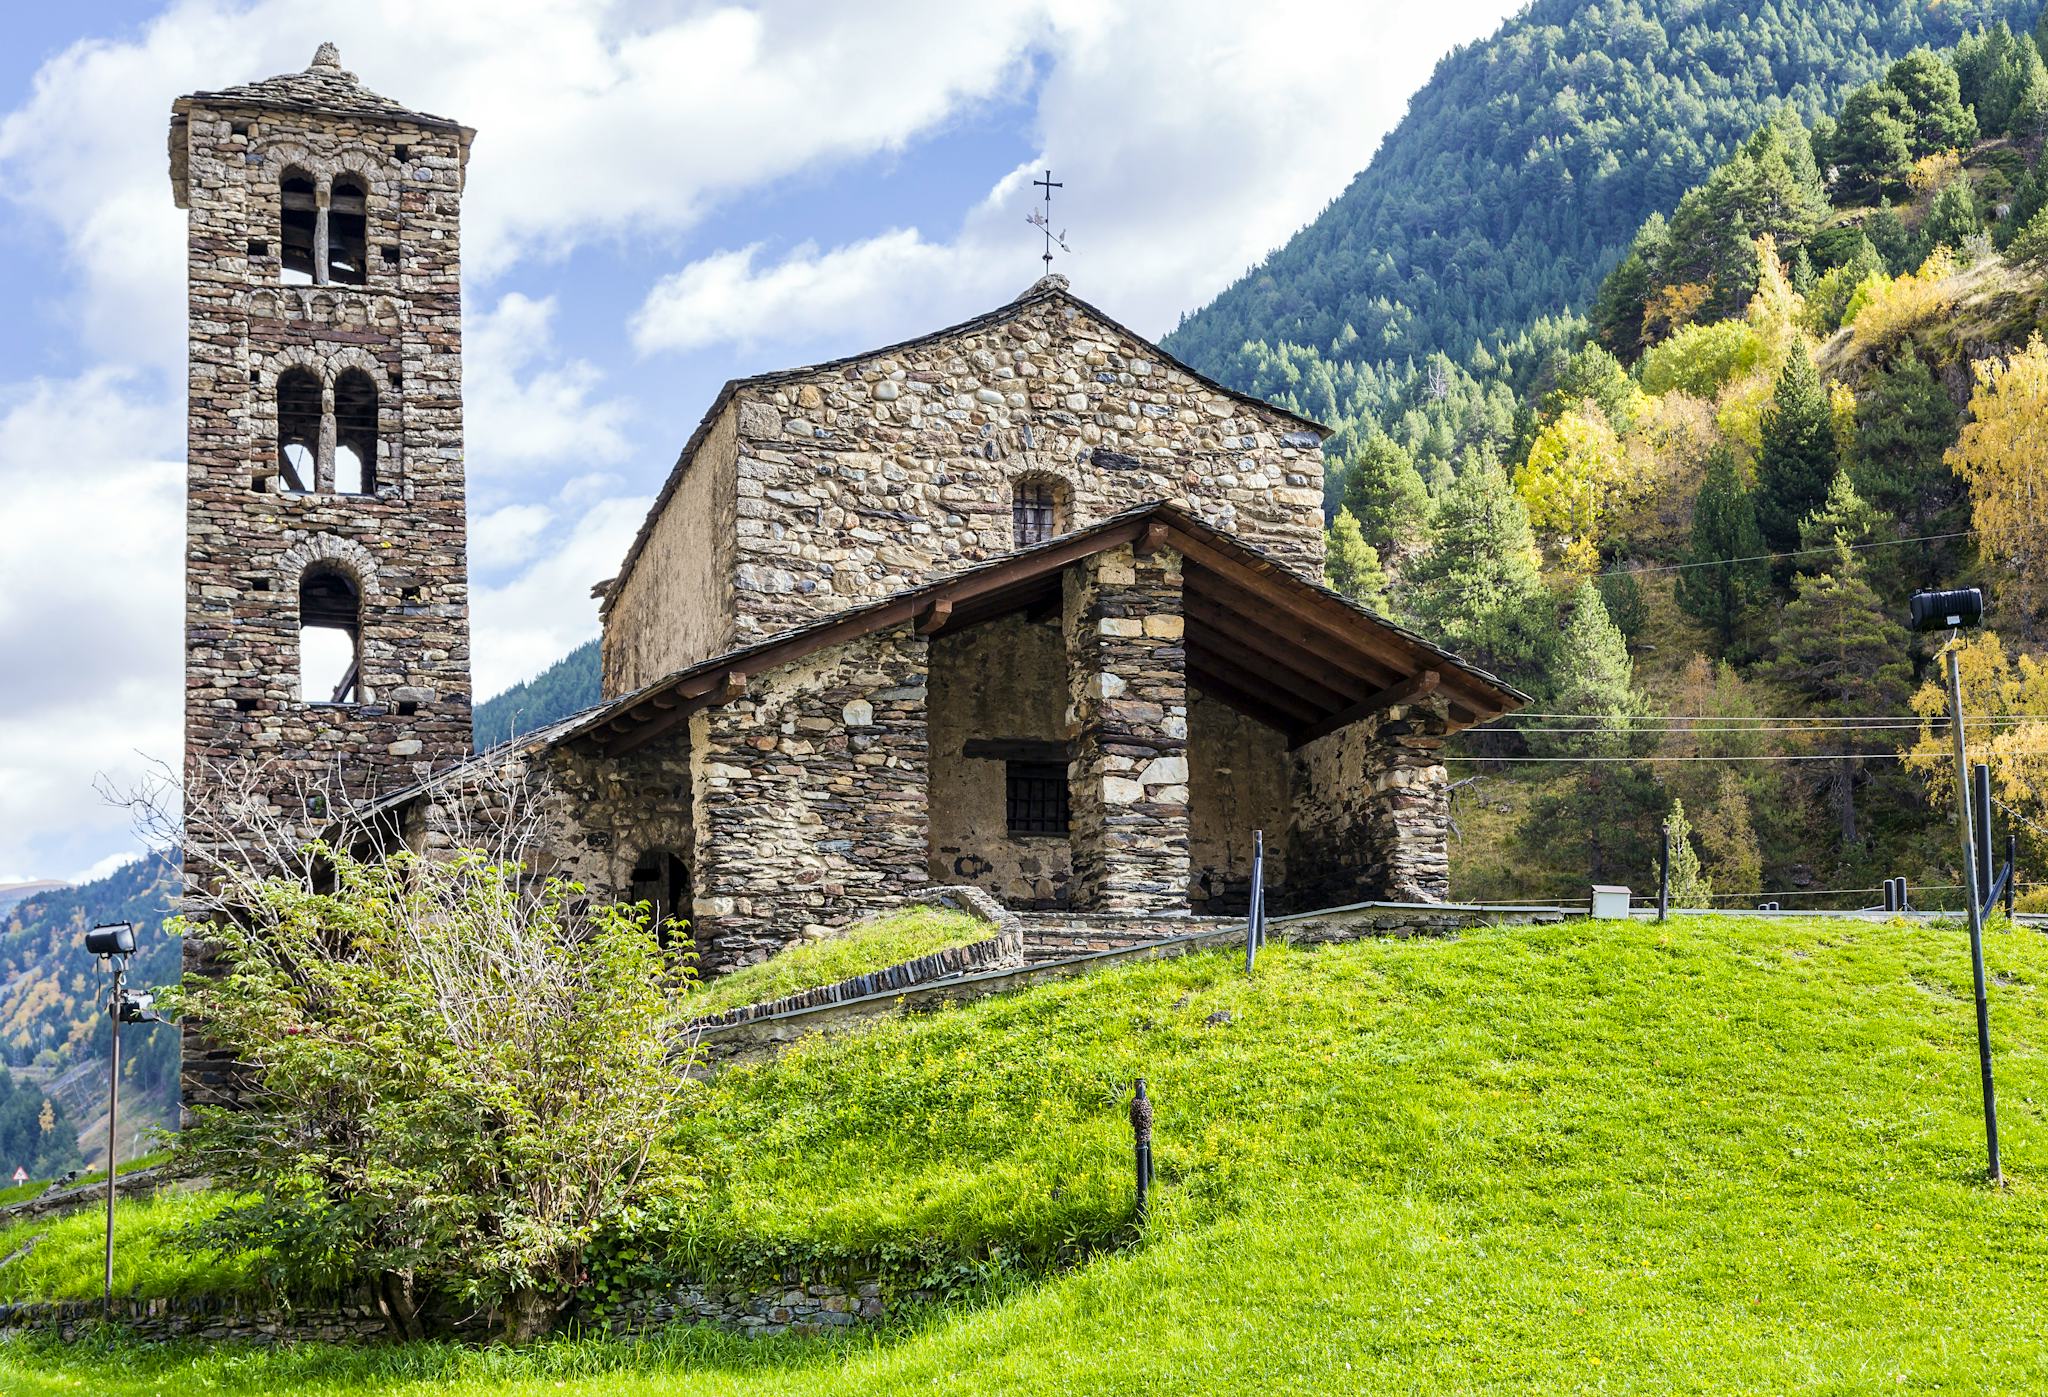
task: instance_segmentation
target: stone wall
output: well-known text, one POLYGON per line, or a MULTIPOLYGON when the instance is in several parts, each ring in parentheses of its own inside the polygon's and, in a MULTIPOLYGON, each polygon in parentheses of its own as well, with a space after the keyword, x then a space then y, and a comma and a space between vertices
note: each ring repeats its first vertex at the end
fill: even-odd
POLYGON ((1017 613, 931 642, 930 725, 931 756, 930 875, 935 881, 974 884, 1018 909, 1065 906, 1072 863, 1067 836, 1014 834, 1008 831, 1006 795, 1007 761, 999 756, 967 756, 968 743, 979 740, 1028 740, 1065 745, 1066 655, 1057 619, 1034 623, 1017 613))
MULTIPOLYGON (((154 1340, 244 1341, 267 1344, 296 1342, 352 1343, 386 1337, 392 1331, 380 1309, 370 1304, 307 1308, 251 1307, 241 1302, 209 1298, 114 1301, 114 1325, 139 1339, 154 1340)), ((67 1343, 75 1342, 103 1324, 104 1310, 101 1300, 0 1304, 0 1331, 19 1330, 53 1333, 67 1343)))
POLYGON ((693 714, 690 735, 695 844, 695 899, 704 969, 716 973, 761 959, 790 942, 817 935, 893 905, 928 880, 927 643, 907 624, 832 648, 750 681, 745 697, 693 714))
POLYGON ((823 1333, 863 1323, 880 1323, 893 1305, 928 1304, 943 1298, 938 1291, 914 1288, 893 1291, 871 1276, 855 1276, 836 1280, 808 1279, 790 1270, 778 1284, 687 1284, 668 1289, 651 1289, 630 1295, 598 1323, 613 1334, 634 1334, 678 1323, 714 1324, 753 1337, 787 1332, 823 1333))
MULTIPOLYGON (((727 410, 737 430, 733 643, 742 643, 1012 552, 1011 484, 1022 475, 1053 476, 1069 499, 1067 527, 1083 526, 1142 503, 1163 498, 1275 555, 1308 577, 1320 578, 1323 550, 1320 439, 1294 418, 1204 384, 1150 345, 1092 315, 1053 277, 999 311, 940 335, 839 363, 738 384, 727 410)), ((705 657, 697 630, 668 634, 669 618, 652 599, 690 586, 642 575, 698 565, 688 554, 650 546, 659 522, 606 605, 608 692, 630 688, 705 657)), ((695 509, 689 487, 678 481, 661 513, 695 509)), ((680 466, 684 480, 704 466, 723 471, 722 456, 702 452, 680 466)))
POLYGON ((1073 871, 1070 902, 1084 912, 1186 910, 1189 882, 1188 710, 1180 554, 1164 548, 1142 556, 1126 545, 1085 558, 1064 573, 1063 624, 1068 653, 1073 871))
POLYGON ((1265 880, 1270 895, 1286 881, 1289 814, 1289 755, 1284 734, 1212 698, 1191 694, 1188 749, 1190 808, 1190 908, 1197 913, 1236 915, 1248 912, 1254 831, 1264 832, 1265 880))
POLYGON ((1293 755, 1288 853, 1289 878, 1275 905, 1293 911, 1371 900, 1434 902, 1448 898, 1448 778, 1439 754, 1449 722, 1441 695, 1421 703, 1393 708, 1304 746, 1293 755))
MULTIPOLYGON (((182 99, 172 114, 170 149, 175 198, 186 211, 189 332, 185 648, 185 796, 188 809, 218 800, 214 782, 222 767, 263 784, 260 794, 289 825, 320 816, 304 802, 339 785, 356 798, 401 787, 470 752, 471 730, 462 403, 460 222, 468 134, 436 119, 393 113, 310 111, 211 94, 182 99), (311 179, 324 209, 337 178, 352 177, 367 190, 364 284, 286 285, 281 275, 281 181, 288 169, 311 179), (346 575, 360 592, 360 695, 340 706, 300 695, 299 582, 314 568, 346 575), (278 380, 300 368, 319 384, 321 421, 307 493, 278 489, 278 380), (352 369, 376 386, 373 490, 340 494, 335 470, 337 382, 352 369)), ((187 1100, 231 1096, 231 1066, 188 1024, 183 1072, 187 1100)), ((326 48, 295 81, 332 93, 353 83, 326 48)), ((212 965, 203 936, 186 938, 185 969, 204 974, 212 965)), ((205 847, 188 843, 188 876, 204 876, 205 847)))
POLYGON ((652 522, 642 556, 628 580, 608 602, 602 641, 602 696, 610 700, 702 659, 733 647, 736 524, 739 517, 761 520, 781 507, 764 497, 758 480, 738 477, 737 410, 730 404, 710 426, 671 497, 652 522))

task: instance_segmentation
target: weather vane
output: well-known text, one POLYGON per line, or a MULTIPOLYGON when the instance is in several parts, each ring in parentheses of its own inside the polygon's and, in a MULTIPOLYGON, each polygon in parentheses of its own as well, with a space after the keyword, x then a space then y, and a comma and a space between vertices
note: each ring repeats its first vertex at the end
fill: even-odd
POLYGON ((1052 172, 1048 168, 1043 179, 1033 180, 1033 186, 1044 189, 1044 210, 1031 213, 1026 219, 1029 224, 1041 230, 1045 239, 1044 261, 1049 274, 1053 260, 1053 250, 1056 245, 1061 252, 1072 252, 1065 240, 1065 231, 1054 233, 1050 221, 1050 203, 1053 189, 1064 187, 1062 182, 1052 181, 1052 172))

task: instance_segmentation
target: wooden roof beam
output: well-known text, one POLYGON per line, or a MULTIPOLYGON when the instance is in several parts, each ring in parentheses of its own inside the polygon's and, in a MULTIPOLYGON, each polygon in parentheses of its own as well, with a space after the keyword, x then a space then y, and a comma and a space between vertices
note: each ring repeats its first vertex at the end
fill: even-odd
POLYGON ((1437 671, 1428 670, 1303 728, 1293 738, 1289 746, 1298 748, 1385 710, 1426 697, 1439 687, 1440 677, 1437 671))

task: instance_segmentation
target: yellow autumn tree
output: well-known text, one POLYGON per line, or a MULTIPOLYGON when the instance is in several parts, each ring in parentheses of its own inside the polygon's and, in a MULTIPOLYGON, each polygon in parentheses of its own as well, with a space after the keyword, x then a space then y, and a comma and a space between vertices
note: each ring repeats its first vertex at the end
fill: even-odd
MULTIPOLYGON (((2048 662, 2029 654, 2009 655, 1996 632, 1981 631, 1962 642, 1959 659, 1970 760, 1990 766, 1995 797, 2023 817, 2018 830, 2034 857, 2048 852, 2048 842, 2039 837, 2039 828, 2048 827, 2048 662)), ((1946 649, 1932 672, 1940 676, 1917 691, 1911 704, 1924 721, 1916 742, 1906 754, 1905 765, 1925 779, 1932 804, 1944 812, 1954 810, 1955 768, 1946 686, 1946 649)))
POLYGON ((1970 420, 1945 459, 1967 484, 1981 549, 2006 573, 2005 599, 2033 614, 2048 594, 2048 580, 2041 575, 2048 558, 2048 457, 2048 348, 2037 333, 2023 351, 2003 360, 1980 360, 1975 366, 1976 385, 1970 403, 1970 420))
POLYGON ((1586 405, 1564 412, 1540 431, 1515 479, 1515 487, 1527 509, 1532 527, 1555 538, 1566 555, 1587 555, 1618 515, 1639 501, 1651 482, 1653 464, 1647 454, 1616 433, 1596 407, 1586 405))

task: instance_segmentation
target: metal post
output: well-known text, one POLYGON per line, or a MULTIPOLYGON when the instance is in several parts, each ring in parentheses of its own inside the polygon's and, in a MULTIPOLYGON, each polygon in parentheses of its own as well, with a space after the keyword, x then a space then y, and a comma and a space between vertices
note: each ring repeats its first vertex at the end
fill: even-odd
POLYGON ((1988 1178, 1995 1186, 2004 1184, 2000 1162, 1983 950, 1983 910, 1980 884, 1974 868, 1976 848, 1971 826, 1970 769, 1967 757, 1962 702, 1958 646, 1953 640, 1948 651, 1948 679, 1958 786, 1957 802, 1967 895, 1981 1079, 1987 1146, 1988 1178))
POLYGON ((1671 830, 1668 820, 1662 830, 1662 840, 1660 862, 1660 888, 1658 902, 1657 922, 1661 924, 1667 920, 1670 902, 1672 842, 1671 830))
POLYGON ((1988 765, 1980 763, 1973 767, 1974 830, 1977 854, 1976 864, 1980 890, 1980 904, 1987 907, 1992 899, 1996 875, 1992 853, 1990 773, 1988 765))
POLYGON ((1263 830, 1255 832, 1246 932, 1246 974, 1253 972, 1262 931, 1263 877, 1263 830))
POLYGON ((1152 1135, 1153 1109, 1146 1093, 1145 1078, 1135 1079, 1135 1090, 1129 1113, 1134 1135, 1135 1171, 1135 1222, 1142 1227, 1147 1215, 1149 1190, 1152 1175, 1152 1135))
POLYGON ((1896 880, 1890 877, 1883 879, 1883 910, 1887 912, 1894 912, 1898 910, 1898 904, 1896 880))
POLYGON ((116 1132, 118 1109, 122 991, 126 963, 122 957, 112 959, 112 990, 109 1007, 111 1027, 106 1214, 105 1257, 103 1307, 105 1316, 111 1320, 114 1250, 115 1206, 117 1173, 116 1132))
POLYGON ((2009 922, 2013 916, 2015 911, 2015 905, 2017 878, 2017 832, 2009 829, 2006 847, 2006 879, 2004 887, 2003 908, 2009 922))

